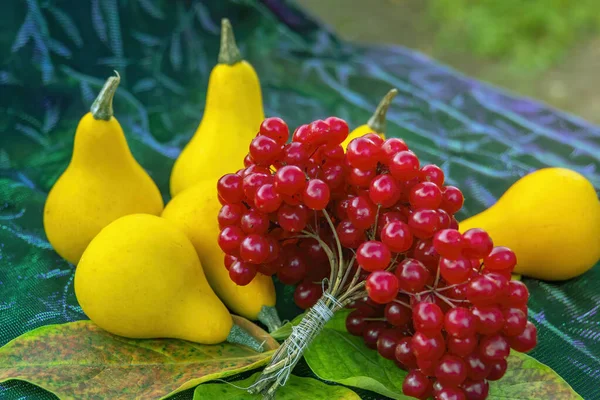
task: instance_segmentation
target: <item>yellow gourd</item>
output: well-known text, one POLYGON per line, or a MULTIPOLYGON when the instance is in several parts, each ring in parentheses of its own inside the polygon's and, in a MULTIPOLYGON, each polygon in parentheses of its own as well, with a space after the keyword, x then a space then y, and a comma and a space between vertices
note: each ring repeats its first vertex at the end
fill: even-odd
POLYGON ((474 228, 482 228, 488 232, 496 246, 507 246, 515 252, 517 259, 515 273, 546 280, 564 280, 579 276, 594 266, 600 258, 600 205, 594 188, 590 182, 577 172, 561 168, 545 168, 532 173, 515 182, 494 205, 485 211, 460 223, 461 232, 474 228))
POLYGON ((213 178, 215 183, 224 174, 234 172, 243 167, 243 160, 248 151, 248 146, 258 131, 264 115, 260 85, 257 75, 253 67, 243 59, 236 45, 231 25, 227 19, 222 20, 221 46, 218 62, 210 74, 204 115, 196 132, 176 161, 171 174, 170 185, 171 193, 173 197, 183 190, 204 179, 213 178))
MULTIPOLYGON (((75 273, 74 283, 76 296, 83 310, 90 319, 101 328, 116 335, 132 338, 177 338, 205 344, 215 344, 238 337, 241 329, 235 325, 227 309, 209 286, 195 250, 187 237, 172 223, 160 217, 144 214, 135 214, 120 218, 107 226, 92 240, 82 256, 75 273)), ((250 338, 250 345, 256 341, 250 338)))
POLYGON ((398 93, 397 89, 393 88, 386 94, 380 102, 375 111, 367 123, 358 127, 351 132, 341 145, 345 150, 349 143, 354 139, 362 136, 368 133, 376 133, 380 136, 385 139, 386 119, 387 111, 393 99, 398 93))
POLYGON ((227 270, 224 265, 224 255, 217 242, 219 231, 217 216, 221 206, 218 200, 215 182, 211 179, 202 181, 182 192, 168 203, 162 215, 166 219, 176 224, 188 237, 196 249, 204 268, 209 283, 222 301, 235 313, 252 320, 260 320, 272 331, 281 324, 274 307, 276 299, 274 286, 271 277, 258 274, 247 286, 238 286, 230 278, 227 270))
POLYGON ((163 208, 163 200, 155 183, 132 156, 120 124, 113 116, 112 101, 120 80, 118 75, 108 79, 104 87, 88 113, 81 119, 75 135, 72 159, 68 167, 56 182, 50 192, 46 201, 44 211, 44 228, 49 241, 59 255, 72 263, 77 263, 87 245, 101 229, 119 217, 134 213, 146 213, 159 215, 163 208))

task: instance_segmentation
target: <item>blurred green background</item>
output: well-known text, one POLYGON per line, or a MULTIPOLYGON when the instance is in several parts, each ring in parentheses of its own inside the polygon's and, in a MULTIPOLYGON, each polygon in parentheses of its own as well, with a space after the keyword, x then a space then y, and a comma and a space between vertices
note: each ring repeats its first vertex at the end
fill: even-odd
POLYGON ((322 0, 296 0, 307 11, 330 26, 345 39, 364 43, 397 44, 418 50, 473 77, 501 86, 520 94, 537 98, 554 106, 573 113, 596 123, 600 122, 600 0, 322 0))

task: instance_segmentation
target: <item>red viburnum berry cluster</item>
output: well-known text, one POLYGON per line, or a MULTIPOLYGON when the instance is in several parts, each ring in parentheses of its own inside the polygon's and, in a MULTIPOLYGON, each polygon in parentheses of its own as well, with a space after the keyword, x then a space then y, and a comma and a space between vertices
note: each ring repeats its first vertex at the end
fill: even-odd
POLYGON ((297 127, 290 144, 288 126, 280 118, 268 118, 262 124, 245 160, 245 169, 222 177, 218 183, 219 198, 223 206, 219 214, 219 244, 225 253, 225 265, 233 282, 245 286, 259 273, 277 276, 283 284, 297 285, 293 300, 302 308, 312 307, 322 295, 322 281, 343 289, 345 304, 354 310, 347 316, 346 327, 350 334, 363 337, 365 344, 409 372, 403 383, 404 394, 418 398, 481 400, 487 398, 489 380, 499 380, 505 374, 510 348, 526 353, 537 343, 536 328, 527 318, 528 291, 524 283, 509 280, 517 258, 509 248, 494 246, 488 234, 480 229, 472 229, 460 234, 454 214, 463 206, 463 195, 457 187, 444 185, 444 172, 435 165, 420 166, 419 159, 400 138, 384 139, 373 133, 351 140, 345 153, 340 144, 348 137, 348 125, 341 119, 332 117, 297 127))

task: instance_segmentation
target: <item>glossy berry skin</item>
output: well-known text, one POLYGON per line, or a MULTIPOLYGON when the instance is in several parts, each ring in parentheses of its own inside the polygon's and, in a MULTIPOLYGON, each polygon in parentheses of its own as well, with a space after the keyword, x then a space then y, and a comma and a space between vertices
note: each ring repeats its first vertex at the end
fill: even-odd
POLYGON ((402 337, 398 342, 395 349, 395 357, 397 361, 401 363, 407 368, 417 368, 417 362, 412 350, 411 337, 402 337))
POLYGON ((502 359, 500 360, 495 360, 494 362, 490 363, 490 371, 486 378, 489 381, 495 381, 501 379, 504 375, 507 369, 508 365, 506 360, 502 359))
POLYGON ((322 294, 322 290, 321 285, 308 281, 304 281, 299 284, 296 288, 294 292, 294 301, 297 306, 303 309, 307 309, 313 306, 318 301, 322 294))
POLYGON ((407 324, 412 318, 412 310, 409 308, 399 303, 393 301, 386 305, 384 312, 384 316, 387 322, 395 326, 402 326, 407 324))
POLYGON ((495 306, 474 306, 471 310, 473 316, 475 320, 476 331, 481 334, 488 335, 499 332, 503 329, 504 323, 504 317, 499 307, 495 306))
POLYGON ((412 213, 409 218, 408 224, 414 236, 420 239, 427 239, 432 237, 439 228, 439 218, 435 210, 429 209, 421 209, 412 213))
POLYGON ((312 133, 310 128, 308 124, 305 124, 298 127, 297 127, 292 136, 292 141, 294 142, 298 142, 304 144, 308 144, 312 134, 312 133))
POLYGON ((278 279, 283 283, 287 285, 293 285, 299 282, 305 277, 307 268, 305 263, 302 257, 296 251, 292 251, 286 255, 283 265, 281 269, 277 275, 278 279))
POLYGON ((370 272, 383 270, 383 269, 387 268, 391 260, 391 253, 386 245, 378 241, 368 241, 361 244, 358 248, 356 254, 356 259, 359 265, 365 270, 370 272))
POLYGON ((384 304, 388 303, 394 299, 398 293, 399 288, 398 285, 398 280, 393 273, 386 271, 374 271, 366 278, 366 290, 370 299, 379 304, 384 304))
POLYGON ((451 229, 444 229, 435 233, 433 240, 434 247, 441 256, 448 259, 455 260, 462 256, 463 244, 462 235, 457 230, 451 229))
POLYGON ((400 181, 408 181, 419 176, 419 169, 420 165, 417 157, 412 151, 400 151, 394 155, 388 165, 390 172, 394 178, 400 181))
POLYGON ((379 321, 369 323, 363 333, 363 339, 366 346, 371 349, 377 349, 377 343, 379 336, 386 328, 385 322, 379 321))
POLYGON ((309 136, 309 142, 314 145, 321 145, 326 143, 328 139, 330 128, 326 121, 320 120, 315 120, 309 124, 310 133, 309 136))
POLYGON ((478 342, 476 336, 469 336, 464 338, 460 338, 449 336, 447 339, 447 345, 449 354, 454 354, 460 357, 464 357, 472 353, 476 349, 478 342))
POLYGON ((513 270, 517 262, 516 256, 513 251, 503 246, 494 247, 488 255, 484 259, 484 264, 486 269, 497 271, 495 270, 513 270))
POLYGON ((294 165, 288 165, 279 169, 274 176, 274 181, 275 187, 278 193, 291 196, 298 193, 301 193, 304 189, 306 185, 306 178, 304 172, 298 167, 294 165))
POLYGON ((442 257, 439 261, 440 274, 448 284, 459 284, 466 281, 471 275, 472 271, 472 266, 469 260, 463 257, 458 258, 453 260, 442 257))
POLYGON ((456 387, 463 383, 467 376, 467 366, 461 358, 453 355, 444 355, 440 360, 435 371, 435 375, 439 382, 443 385, 456 387))
POLYGON ((411 247, 413 243, 413 236, 408 225, 400 220, 389 222, 384 226, 380 234, 381 240, 391 251, 401 253, 408 251, 411 247))
POLYGON ((352 311, 347 317, 345 323, 346 328, 349 333, 355 336, 362 336, 367 326, 365 319, 366 317, 359 311, 352 311))
POLYGON ((504 322, 502 333, 507 336, 516 336, 522 333, 526 326, 527 322, 527 315, 521 310, 517 308, 509 308, 503 310, 504 322))
POLYGON ((329 188, 331 192, 338 192, 342 191, 345 181, 345 172, 343 166, 339 164, 334 164, 330 165, 325 165, 323 168, 323 180, 329 188))
POLYGON ((269 175, 261 173, 251 173, 244 177, 242 186, 245 198, 253 202, 255 197, 256 193, 260 187, 271 182, 272 177, 269 175))
POLYGON ((231 280, 235 283, 240 286, 244 286, 248 284, 253 280, 256 275, 257 271, 256 266, 251 264, 240 261, 236 261, 230 266, 229 271, 229 276, 231 280))
POLYGON ((281 153, 282 149, 282 145, 277 143, 275 140, 266 136, 260 135, 253 139, 250 145, 250 155, 257 165, 268 166, 272 164, 278 157, 281 153))
POLYGON ((472 228, 463 233, 463 255, 468 258, 482 259, 489 254, 493 247, 493 242, 488 233, 481 229, 477 228, 472 228))
POLYGON ((400 283, 400 288, 405 291, 412 293, 418 292, 424 289, 424 287, 431 275, 429 271, 420 261, 411 258, 407 258, 400 263, 396 269, 395 273, 400 283))
POLYGON ((221 207, 219 212, 218 217, 219 228, 222 229, 226 226, 237 225, 242 217, 243 212, 242 207, 238 204, 226 204, 221 207))
MULTIPOLYGON (((439 229, 452 229, 450 228, 452 222, 452 218, 446 211, 441 209, 437 209, 436 211, 438 215, 439 221, 439 229)), ((455 228, 451 228, 453 229, 457 229, 455 228)))
POLYGON ((531 350, 536 346, 537 342, 537 329, 534 324, 528 321, 524 330, 522 333, 516 336, 508 338, 509 340, 510 347, 517 351, 522 352, 527 352, 531 350))
POLYGON ((477 352, 474 352, 463 358, 465 362, 467 369, 467 373, 468 379, 477 381, 485 379, 491 370, 491 366, 488 360, 487 360, 481 355, 477 352))
POLYGON ((303 230, 306 226, 308 218, 308 212, 305 206, 303 205, 292 206, 287 204, 283 204, 277 212, 277 221, 280 227, 284 230, 288 232, 299 232, 303 230))
POLYGON ((440 257, 436 251, 431 240, 419 240, 415 245, 412 252, 412 257, 418 260, 424 264, 431 272, 435 273, 435 269, 437 268, 440 257))
POLYGON ((310 156, 308 146, 297 142, 293 142, 285 145, 283 151, 282 162, 288 165, 294 165, 300 167, 305 166, 310 156))
POLYGON ((281 118, 275 117, 265 118, 261 124, 259 130, 260 135, 266 136, 276 141, 279 145, 283 146, 287 141, 289 137, 289 129, 287 125, 281 118))
POLYGON ((374 204, 384 207, 391 207, 399 200, 401 193, 400 187, 394 178, 387 174, 383 174, 376 177, 370 182, 369 197, 374 204))
POLYGON ((418 331, 425 333, 427 335, 432 336, 439 334, 444 324, 444 315, 439 306, 433 303, 425 302, 421 302, 414 305, 412 315, 414 328, 418 331))
POLYGON ((421 182, 411 188, 409 196, 409 201, 412 207, 416 209, 423 208, 436 209, 440 206, 442 199, 442 194, 440 188, 435 183, 429 182, 421 182))
POLYGON ((447 312, 444 317, 444 327, 447 333, 455 337, 462 338, 473 336, 476 332, 475 320, 470 310, 463 307, 455 307, 447 312))
POLYGON ((319 179, 311 179, 307 184, 304 193, 303 197, 305 205, 309 208, 313 210, 323 210, 327 205, 329 201, 330 197, 330 190, 326 183, 319 179))
POLYGON ((270 213, 276 211, 281 205, 283 201, 281 197, 277 192, 273 184, 265 184, 258 189, 255 195, 254 200, 255 205, 258 210, 264 213, 270 213))
POLYGON ((217 184, 217 188, 219 196, 228 204, 241 202, 243 200, 244 196, 242 185, 243 178, 236 174, 227 174, 220 178, 217 184))
POLYGON ((329 133, 327 137, 327 146, 331 147, 339 144, 343 142, 347 137, 349 132, 349 128, 347 122, 339 118, 335 117, 330 117, 324 120, 329 126, 329 133))
POLYGON ((237 257, 231 255, 225 254, 224 257, 224 265, 227 270, 229 270, 230 267, 234 262, 239 261, 237 257))
POLYGON ((402 385, 402 391, 404 395, 413 397, 419 399, 427 399, 431 395, 432 391, 432 384, 430 380, 423 373, 418 370, 411 370, 405 378, 402 385))
POLYGON ((349 163, 352 167, 364 170, 372 169, 376 167, 379 159, 380 147, 373 141, 363 137, 354 139, 347 145, 346 156, 349 163))
POLYGON ((371 227, 375 222, 377 209, 375 205, 371 202, 369 198, 363 195, 354 197, 350 201, 347 210, 348 217, 357 228, 365 230, 371 227))
POLYGON ((365 237, 364 230, 356 228, 356 227, 350 220, 345 220, 340 222, 336 228, 336 232, 342 245, 343 246, 349 248, 356 248, 364 241, 365 237))
POLYGON ((389 166, 394 156, 399 152, 408 150, 408 146, 406 144, 402 139, 396 138, 390 138, 385 140, 381 147, 381 152, 380 157, 382 162, 389 166))
POLYGON ((240 220, 240 226, 245 234, 265 234, 269 227, 270 222, 267 214, 258 211, 253 209, 249 209, 242 216, 240 220))
POLYGON ((417 331, 412 337, 411 344, 414 353, 417 359, 430 360, 437 360, 444 354, 445 348, 445 344, 444 339, 440 333, 431 337, 430 337, 421 332, 417 331))
POLYGON ((354 186, 361 188, 368 188, 372 180, 376 175, 376 169, 363 170, 358 168, 350 168, 348 175, 348 183, 354 186))
POLYGON ((497 360, 506 359, 510 352, 510 346, 508 342, 505 337, 499 334, 484 337, 480 340, 479 347, 479 352, 485 359, 490 360, 497 360))
POLYGON ((465 394, 461 389, 454 387, 443 387, 435 394, 434 399, 437 400, 466 400, 465 394))
POLYGON ((218 239, 218 244, 225 254, 235 255, 239 254, 240 245, 245 236, 244 232, 242 230, 239 226, 226 226, 220 233, 218 239))
POLYGON ((387 329, 382 332, 379 336, 377 342, 377 350, 380 355, 384 358, 391 360, 395 360, 395 349, 398 342, 402 337, 399 332, 392 329, 387 329))
POLYGON ((475 381, 467 380, 461 386, 467 400, 484 400, 487 398, 489 391, 489 384, 484 380, 479 381, 475 381))
POLYGON ((487 275, 482 275, 471 279, 467 287, 467 299, 472 303, 476 305, 485 305, 494 304, 498 299, 497 286, 495 280, 487 275))
POLYGON ((461 191, 457 188, 453 186, 447 186, 442 189, 442 201, 440 207, 452 215, 461 209, 464 201, 464 198, 461 191))
POLYGON ((266 237, 261 235, 255 234, 250 234, 243 239, 240 244, 240 255, 242 259, 247 263, 255 264, 259 264, 265 262, 269 256, 269 243, 266 237))
POLYGON ((443 172, 438 166, 431 164, 422 167, 420 171, 420 177, 421 181, 426 182, 431 182, 441 188, 443 185, 445 177, 443 172))
POLYGON ((508 283, 507 295, 504 299, 503 303, 506 305, 518 307, 519 306, 526 306, 529 296, 529 292, 526 286, 523 282, 514 280, 510 280, 508 283))

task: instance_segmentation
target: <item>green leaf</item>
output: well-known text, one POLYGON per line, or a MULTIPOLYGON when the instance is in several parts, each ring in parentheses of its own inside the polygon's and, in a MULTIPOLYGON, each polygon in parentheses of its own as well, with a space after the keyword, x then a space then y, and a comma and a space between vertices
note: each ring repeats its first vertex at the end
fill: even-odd
MULTIPOLYGON (((336 314, 305 352, 304 356, 311 370, 321 379, 368 390, 396 399, 410 399, 403 395, 401 387, 406 372, 400 369, 391 361, 383 359, 376 351, 368 349, 364 344, 362 338, 350 335, 345 328, 345 320, 350 310, 342 310, 336 314)), ((533 400, 554 398, 564 400, 573 400, 582 399, 560 376, 549 367, 524 354, 513 351, 508 359, 509 364, 507 373, 500 381, 490 382, 490 400, 533 400)))
MULTIPOLYGON (((0 382, 12 379, 20 379, 37 385, 55 394, 62 399, 101 398, 162 398, 180 391, 191 388, 203 382, 232 375, 265 365, 273 352, 257 353, 247 347, 226 343, 215 345, 204 345, 180 340, 164 339, 135 340, 112 335, 100 329, 90 321, 79 321, 65 324, 44 326, 24 334, 0 348, 0 382)), ((263 338, 269 334, 255 330, 253 334, 259 333, 263 338)))
POLYGON ((292 326, 298 325, 304 316, 304 313, 295 317, 291 322, 287 322, 278 329, 270 333, 271 337, 276 340, 280 340, 282 341, 286 339, 291 335, 292 331, 292 326))
MULTIPOLYGON (((276 396, 277 400, 316 399, 341 400, 360 400, 359 396, 349 389, 342 386, 331 386, 317 380, 310 378, 304 378, 290 375, 286 385, 279 389, 276 396)), ((217 384, 211 383, 198 386, 195 390, 193 400, 215 399, 224 400, 243 400, 262 399, 261 395, 252 395, 243 390, 253 384, 259 374, 257 373, 243 380, 237 381, 232 384, 217 384)))

